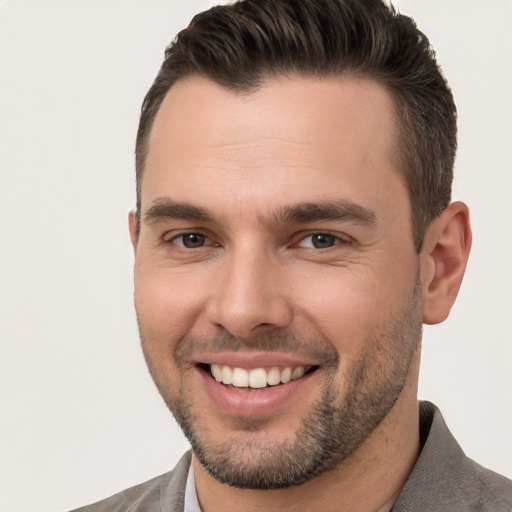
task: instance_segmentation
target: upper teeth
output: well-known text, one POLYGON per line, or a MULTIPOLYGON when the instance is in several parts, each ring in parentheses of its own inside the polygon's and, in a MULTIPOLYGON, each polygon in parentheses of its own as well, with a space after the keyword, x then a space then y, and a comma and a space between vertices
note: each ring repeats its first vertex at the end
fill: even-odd
POLYGON ((273 386, 282 383, 286 383, 298 379, 303 376, 306 370, 305 366, 279 368, 275 367, 270 368, 268 371, 263 368, 259 368, 248 370, 236 367, 235 368, 225 365, 211 364, 211 372, 216 381, 225 384, 230 384, 236 387, 241 387, 262 388, 268 385, 273 386))

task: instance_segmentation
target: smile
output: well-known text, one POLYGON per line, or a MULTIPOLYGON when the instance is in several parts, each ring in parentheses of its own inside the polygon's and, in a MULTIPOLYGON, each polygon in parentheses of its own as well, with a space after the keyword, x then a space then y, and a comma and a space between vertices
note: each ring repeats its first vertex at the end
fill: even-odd
POLYGON ((232 367, 228 365, 214 364, 209 365, 205 365, 214 379, 219 383, 236 388, 251 389, 259 389, 288 383, 300 379, 307 373, 316 370, 316 366, 294 366, 279 367, 275 366, 268 368, 263 367, 251 369, 247 369, 239 367, 232 367))
POLYGON ((229 417, 266 417, 277 414, 281 411, 294 410, 305 403, 309 403, 317 393, 322 379, 324 359, 303 355, 297 355, 259 351, 246 352, 242 351, 225 351, 212 353, 196 354, 193 367, 196 371, 190 375, 196 375, 201 386, 209 398, 207 407, 211 407, 210 412, 219 414, 225 419, 229 417))

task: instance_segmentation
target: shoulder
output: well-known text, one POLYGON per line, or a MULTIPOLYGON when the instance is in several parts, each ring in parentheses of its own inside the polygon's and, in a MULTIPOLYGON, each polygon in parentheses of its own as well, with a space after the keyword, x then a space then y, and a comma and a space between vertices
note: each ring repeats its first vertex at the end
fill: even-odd
POLYGON ((191 457, 191 453, 187 452, 180 460, 173 470, 148 481, 129 488, 99 502, 77 509, 71 512, 157 512, 164 510, 171 512, 183 511, 183 503, 186 484, 191 457))
POLYGON ((475 492, 479 495, 481 502, 488 506, 488 510, 497 511, 503 510, 508 512, 512 511, 512 481, 505 477, 481 466, 475 462, 468 458, 468 470, 475 476, 472 480, 474 484, 475 492))
POLYGON ((449 430, 438 408, 429 402, 422 402, 420 406, 420 433, 422 440, 422 450, 417 462, 406 483, 394 508, 394 512, 414 510, 431 510, 451 512, 473 510, 495 512, 510 512, 512 508, 512 481, 505 477, 483 467, 467 457, 449 430))

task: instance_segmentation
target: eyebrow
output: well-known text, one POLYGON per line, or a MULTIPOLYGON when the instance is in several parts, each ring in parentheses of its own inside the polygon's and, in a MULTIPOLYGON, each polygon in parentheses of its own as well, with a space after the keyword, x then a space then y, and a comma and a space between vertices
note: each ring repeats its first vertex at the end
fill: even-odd
POLYGON ((142 216, 144 223, 151 224, 159 221, 175 219, 180 220, 185 220, 203 222, 213 222, 215 219, 213 215, 209 213, 206 209, 192 205, 187 203, 177 202, 169 198, 159 198, 154 200, 142 216))
MULTIPOLYGON (((283 206, 270 215, 270 225, 276 225, 311 222, 330 221, 350 221, 359 224, 374 225, 376 221, 376 215, 374 211, 348 200, 341 199, 339 200, 296 204, 283 206)), ((220 222, 219 218, 206 209, 183 202, 177 202, 169 198, 159 198, 154 200, 142 216, 144 223, 149 224, 171 219, 213 223, 220 222)), ((260 218, 260 222, 265 223, 269 222, 260 218)))
POLYGON ((374 211, 348 200, 340 200, 310 203, 300 203, 295 205, 285 206, 281 208, 272 215, 272 223, 275 224, 313 222, 324 221, 351 221, 359 224, 374 225, 376 222, 376 215, 374 211))

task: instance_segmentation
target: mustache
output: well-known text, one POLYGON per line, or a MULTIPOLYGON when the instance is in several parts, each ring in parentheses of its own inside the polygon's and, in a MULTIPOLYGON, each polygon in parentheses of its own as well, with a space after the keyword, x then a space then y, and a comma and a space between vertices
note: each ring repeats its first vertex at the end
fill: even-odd
POLYGON ((222 332, 212 337, 203 337, 190 334, 186 334, 180 338, 174 349, 175 362, 179 365, 191 360, 194 354, 203 353, 219 353, 228 351, 235 352, 272 352, 288 354, 318 361, 323 365, 337 365, 339 361, 339 355, 336 349, 327 339, 320 337, 309 339, 288 334, 264 333, 259 334, 249 339, 240 339, 227 332, 222 332))

